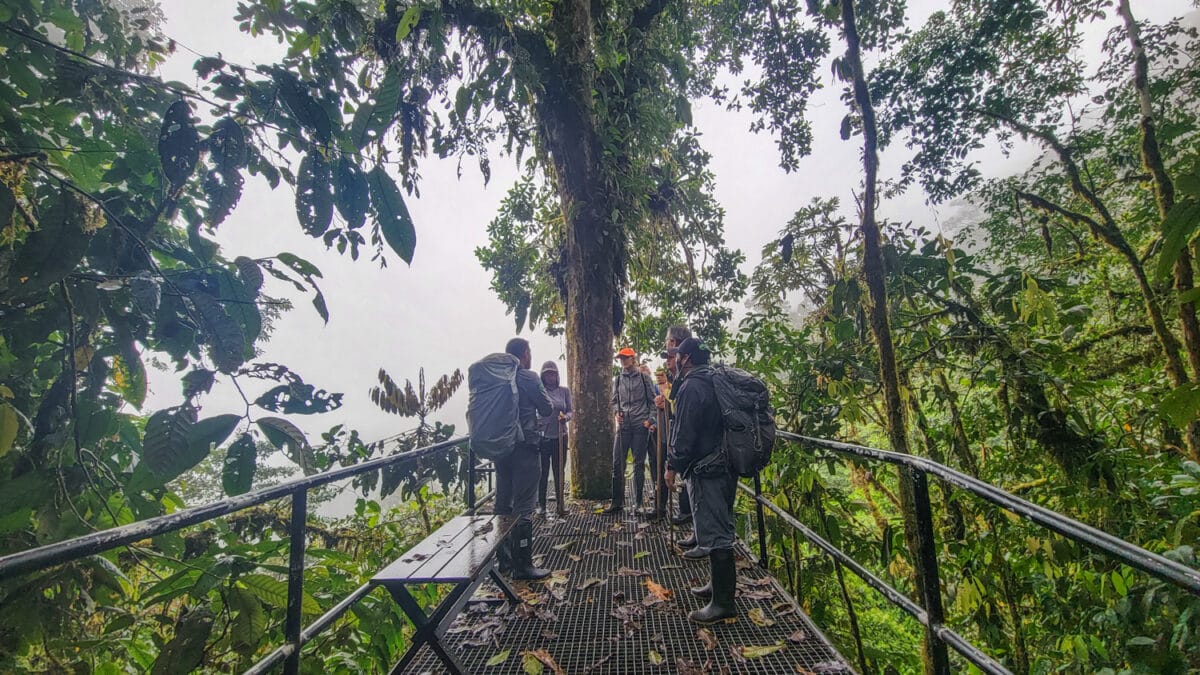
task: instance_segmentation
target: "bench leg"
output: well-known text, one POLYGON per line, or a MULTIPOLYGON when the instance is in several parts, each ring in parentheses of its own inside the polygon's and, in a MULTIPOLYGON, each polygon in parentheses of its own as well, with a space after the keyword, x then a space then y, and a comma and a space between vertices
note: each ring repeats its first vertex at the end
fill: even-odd
POLYGON ((427 616, 416 601, 404 586, 399 585, 387 588, 392 596, 416 627, 411 644, 399 663, 391 671, 392 675, 398 675, 404 672, 416 656, 423 645, 428 644, 453 675, 466 675, 466 671, 453 655, 439 641, 439 631, 442 622, 446 620, 448 613, 458 605, 458 601, 474 584, 457 584, 447 597, 431 615, 427 616))
POLYGON ((521 601, 509 584, 497 570, 494 565, 488 573, 493 582, 499 587, 510 605, 520 605, 521 601))

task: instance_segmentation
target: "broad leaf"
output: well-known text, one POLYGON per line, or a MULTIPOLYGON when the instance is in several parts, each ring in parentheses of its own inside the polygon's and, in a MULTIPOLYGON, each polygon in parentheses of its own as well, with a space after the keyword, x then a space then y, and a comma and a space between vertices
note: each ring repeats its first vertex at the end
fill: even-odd
POLYGON ((222 475, 222 484, 226 495, 231 496, 242 494, 251 489, 256 468, 257 450, 253 437, 248 433, 243 435, 228 448, 225 458, 222 475))
POLYGON ((0 457, 3 457, 13 446, 20 427, 20 422, 15 409, 8 403, 4 402, 0 402, 0 457))
POLYGON ((151 675, 182 675, 193 672, 203 663, 206 644, 212 631, 214 619, 212 612, 207 607, 198 607, 192 609, 182 616, 175 627, 174 637, 163 647, 157 658, 151 671, 151 675))
POLYGON ((411 264, 416 244, 415 228, 399 188, 381 166, 377 166, 368 174, 373 212, 384 238, 392 249, 407 263, 411 264))
POLYGON ((167 110, 160 130, 158 142, 158 151, 164 174, 173 187, 179 187, 185 183, 193 171, 199 159, 199 137, 190 115, 191 109, 186 101, 180 100, 172 104, 167 110))
POLYGON ((1184 427, 1190 422, 1200 417, 1200 385, 1194 384, 1184 384, 1167 394, 1159 404, 1159 411, 1162 416, 1167 418, 1178 427, 1184 427))
POLYGON ((1176 261, 1200 226, 1200 199, 1189 198, 1176 203, 1168 213, 1162 225, 1162 245, 1156 269, 1156 275, 1160 280, 1168 278, 1176 261))
POLYGON ((338 212, 345 220, 349 229, 357 229, 364 224, 370 204, 370 198, 369 189, 366 178, 356 162, 344 156, 339 159, 334 176, 334 189, 335 201, 338 212))
POLYGON ((264 417, 257 420, 257 425, 271 443, 277 448, 281 450, 308 475, 316 473, 315 458, 311 448, 303 432, 293 424, 285 419, 274 417, 264 417))
POLYGON ((206 341, 209 346, 209 355, 220 372, 230 373, 238 369, 245 361, 245 337, 241 325, 229 315, 222 304, 214 297, 206 293, 196 293, 190 297, 204 324, 206 341))
POLYGON ((188 433, 196 418, 196 410, 189 406, 161 410, 153 414, 147 421, 143 443, 142 459, 155 478, 160 479, 157 484, 161 484, 179 475, 196 463, 186 460, 189 438, 188 433))
POLYGON ((332 178, 329 166, 319 151, 313 149, 302 158, 297 180, 295 201, 297 216, 304 231, 311 236, 318 237, 325 233, 331 223, 333 212, 332 178))
POLYGON ((91 238, 83 229, 84 206, 74 194, 64 191, 50 198, 50 206, 38 222, 38 229, 31 232, 17 252, 17 256, 7 277, 8 293, 15 298, 23 299, 37 296, 72 272, 79 264, 89 247, 91 238))
MULTIPOLYGON (((251 574, 239 577, 238 582, 265 604, 278 608, 286 608, 287 604, 288 588, 287 582, 265 574, 251 574)), ((301 597, 301 612, 309 615, 318 614, 322 611, 318 602, 306 592, 301 597)))

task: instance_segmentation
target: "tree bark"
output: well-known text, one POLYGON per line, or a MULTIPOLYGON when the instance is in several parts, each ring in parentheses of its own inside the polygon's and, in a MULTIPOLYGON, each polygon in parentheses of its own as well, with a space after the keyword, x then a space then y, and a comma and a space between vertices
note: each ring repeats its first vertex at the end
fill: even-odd
POLYGON ((595 499, 607 497, 611 487, 611 448, 613 440, 613 418, 610 408, 613 332, 613 305, 618 293, 618 265, 624 249, 620 225, 611 221, 613 196, 607 190, 600 144, 600 131, 595 110, 592 23, 589 4, 581 0, 567 0, 556 4, 551 24, 557 46, 553 56, 558 78, 545 78, 537 103, 541 132, 550 158, 566 225, 567 291, 566 328, 568 369, 575 405, 573 433, 569 436, 573 493, 578 498, 595 499))
MULTIPOLYGON (((1128 0, 1117 0, 1117 8, 1124 21, 1127 36, 1130 42, 1134 58, 1133 84, 1139 100, 1141 139, 1141 157, 1143 166, 1151 176, 1161 223, 1165 223, 1167 216, 1175 203, 1174 186, 1166 169, 1158 142, 1151 95, 1149 88, 1149 72, 1148 57, 1141 39, 1140 29, 1132 13, 1128 0)), ((1200 377, 1200 326, 1194 302, 1177 302, 1179 319, 1184 339, 1184 345, 1193 377, 1200 377)), ((1178 294, 1189 290, 1195 285, 1190 250, 1185 245, 1174 265, 1174 288, 1178 294)), ((1200 459, 1200 423, 1193 421, 1186 427, 1186 442, 1193 459, 1200 459)))
MULTIPOLYGON (((864 249, 863 274, 869 291, 868 312, 870 326, 879 352, 880 372, 884 398, 887 431, 892 449, 900 453, 909 454, 904 407, 894 346, 890 329, 884 265, 879 227, 875 217, 878 165, 878 131, 861 56, 860 44, 856 21, 854 0, 841 0, 842 27, 847 45, 846 60, 852 74, 854 99, 862 119, 863 139, 864 191, 862 202, 861 228, 864 249)), ((927 579, 936 578, 936 570, 925 569, 918 533, 913 482, 901 476, 901 498, 905 528, 905 538, 913 563, 916 586, 923 600, 937 602, 937 609, 925 607, 936 620, 940 620, 940 588, 927 588, 927 579)), ((946 646, 926 627, 922 652, 924 671, 929 675, 949 672, 946 646)))

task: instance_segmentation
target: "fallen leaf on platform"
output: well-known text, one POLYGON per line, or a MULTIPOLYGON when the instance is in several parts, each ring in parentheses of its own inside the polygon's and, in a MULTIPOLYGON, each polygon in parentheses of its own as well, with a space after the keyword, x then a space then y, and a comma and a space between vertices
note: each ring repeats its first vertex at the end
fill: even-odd
POLYGON ((542 675, 545 668, 544 664, 531 652, 522 652, 522 666, 523 670, 526 675, 542 675))
POLYGON ((743 577, 742 581, 744 585, 752 587, 768 587, 772 585, 772 579, 769 577, 761 577, 759 578, 751 578, 747 579, 743 577))
POLYGON ((554 550, 559 551, 565 551, 577 543, 577 540, 572 539, 562 543, 550 547, 554 550))
POLYGON ((626 599, 626 595, 623 590, 614 592, 612 597, 615 604, 619 604, 623 603, 626 599))
POLYGON ((613 654, 610 653, 589 666, 583 671, 584 675, 598 670, 606 664, 612 659, 613 654))
POLYGON ((780 602, 772 605, 772 609, 777 615, 781 616, 793 613, 796 611, 796 607, 792 604, 788 602, 780 602))
POLYGON ((663 570, 676 569, 683 569, 683 566, 678 564, 668 564, 660 567, 659 569, 663 570))
POLYGON ((542 631, 541 635, 544 639, 552 641, 555 640, 559 637, 557 633, 548 629, 542 631))
POLYGON ((651 554, 647 551, 640 551, 633 556, 633 559, 636 560, 649 556, 651 554))
POLYGON ((733 647, 732 649, 735 656, 748 660, 762 657, 776 652, 784 648, 785 644, 779 643, 780 644, 761 646, 747 646, 733 647))
POLYGON ((664 657, 657 651, 652 649, 648 652, 647 659, 650 664, 656 666, 661 665, 664 661, 664 657))
POLYGON ((804 629, 800 629, 792 633, 788 638, 788 640, 794 643, 802 643, 808 639, 808 635, 804 629))
POLYGON ((610 556, 615 555, 615 551, 604 549, 592 549, 584 552, 583 556, 601 555, 610 556))
POLYGON ((709 663, 706 663, 704 667, 697 666, 696 664, 682 657, 677 657, 677 673, 680 675, 705 675, 710 672, 709 663))
POLYGON ((626 547, 633 547, 633 542, 629 541, 618 541, 615 545, 626 547))
POLYGON ((576 587, 576 590, 583 591, 593 587, 606 584, 607 580, 595 577, 587 578, 576 587))
POLYGON ((569 557, 573 562, 579 562, 583 560, 582 556, 575 554, 570 554, 569 557))
POLYGON ((563 671, 549 652, 543 649, 532 650, 522 653, 527 658, 531 656, 548 668, 556 675, 564 675, 563 671))
POLYGON ((646 586, 651 595, 661 601, 669 601, 674 592, 657 583, 652 578, 646 578, 646 586))
POLYGON ((766 615, 761 607, 755 607, 750 610, 748 615, 752 622, 761 627, 769 627, 775 625, 775 621, 766 615))
POLYGON ((535 610, 535 616, 542 621, 551 622, 557 621, 557 617, 555 613, 549 609, 543 607, 535 610))
POLYGON ((649 572, 644 571, 624 566, 617 569, 617 576, 649 576, 649 572))
POLYGON ((717 645, 717 641, 713 632, 707 628, 699 628, 696 632, 696 636, 704 645, 706 650, 713 650, 717 645))
POLYGON ((737 559, 736 564, 736 569, 741 570, 745 570, 752 569, 754 565, 753 561, 746 557, 742 557, 737 559))
POLYGON ((511 650, 505 649, 488 659, 485 665, 490 667, 505 663, 509 658, 511 650))
POLYGON ((558 587, 553 587, 550 591, 551 596, 557 601, 561 601, 565 600, 566 596, 566 588, 558 587))
POLYGON ((769 590, 758 588, 753 588, 749 589, 739 589, 738 595, 741 597, 752 600, 766 600, 774 598, 774 594, 769 590))

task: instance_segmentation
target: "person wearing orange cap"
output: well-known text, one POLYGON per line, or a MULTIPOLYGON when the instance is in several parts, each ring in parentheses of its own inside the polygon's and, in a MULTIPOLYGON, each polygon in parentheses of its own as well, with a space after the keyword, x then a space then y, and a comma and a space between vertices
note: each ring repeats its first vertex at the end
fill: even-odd
MULTIPOLYGON (((624 510, 625 482, 625 464, 631 451, 634 463, 634 488, 635 508, 642 504, 645 479, 645 469, 650 449, 650 429, 655 415, 654 411, 655 387, 652 378, 639 370, 636 351, 629 347, 623 347, 614 358, 619 360, 622 369, 614 381, 611 401, 617 422, 613 454, 612 503, 603 512, 610 515, 624 510)), ((652 477, 658 482, 657 468, 651 461, 650 468, 652 477)))

